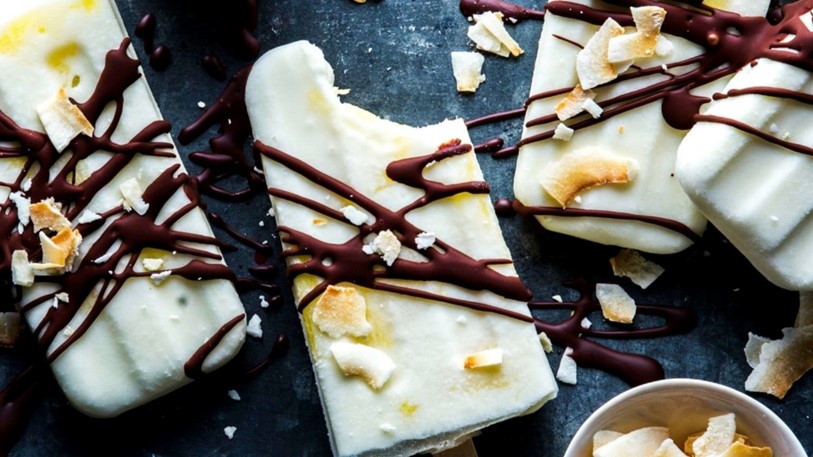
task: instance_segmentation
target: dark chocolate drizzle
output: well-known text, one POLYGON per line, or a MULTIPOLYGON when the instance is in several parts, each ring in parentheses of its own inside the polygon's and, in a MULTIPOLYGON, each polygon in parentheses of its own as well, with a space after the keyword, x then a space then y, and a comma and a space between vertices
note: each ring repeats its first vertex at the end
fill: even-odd
MULTIPOLYGON (((387 168, 387 175, 395 181, 424 191, 424 195, 397 211, 391 210, 360 193, 351 187, 304 162, 275 148, 256 142, 254 147, 263 155, 329 191, 353 203, 373 216, 375 222, 362 224, 357 235, 342 244, 328 243, 287 226, 279 226, 283 242, 291 246, 282 252, 284 258, 308 256, 307 260, 289 265, 288 272, 292 279, 306 272, 324 279, 301 299, 299 305, 300 312, 330 285, 347 282, 368 288, 437 301, 481 311, 490 312, 529 322, 531 317, 495 306, 440 295, 384 281, 388 279, 400 280, 441 281, 472 290, 486 290, 513 300, 528 301, 531 295, 519 278, 498 273, 489 266, 512 263, 507 259, 474 259, 439 239, 432 248, 421 251, 417 249, 415 239, 423 231, 406 220, 407 213, 441 199, 464 193, 488 193, 488 186, 483 182, 467 182, 455 184, 445 184, 429 180, 422 175, 427 164, 470 152, 472 148, 456 140, 443 145, 434 153, 393 162, 387 168), (413 249, 427 258, 427 262, 417 262, 399 258, 388 268, 379 255, 369 255, 364 252, 365 237, 390 229, 398 238, 403 246, 413 249)), ((314 200, 272 186, 269 190, 271 196, 301 205, 338 221, 345 221, 342 213, 314 200)))
POLYGON ((199 151, 191 153, 189 158, 204 170, 193 178, 203 193, 221 199, 231 201, 245 201, 254 195, 265 191, 265 181, 262 173, 258 171, 257 165, 259 161, 255 155, 250 161, 243 149, 252 133, 245 103, 245 85, 252 66, 247 66, 235 74, 217 101, 210 105, 195 122, 181 130, 179 137, 180 144, 188 144, 214 126, 218 125, 218 135, 209 140, 210 151, 199 151), (218 184, 231 177, 237 177, 244 181, 244 187, 235 191, 224 188, 218 184))
POLYGON ((460 10, 465 16, 469 17, 475 14, 480 14, 491 11, 494 12, 501 12, 505 17, 520 21, 526 19, 530 19, 543 20, 545 11, 527 8, 502 0, 460 0, 460 10))
POLYGON ((652 328, 629 328, 604 330, 582 327, 582 320, 601 310, 600 305, 594 297, 595 283, 580 279, 575 281, 564 282, 565 286, 578 291, 580 296, 576 302, 533 301, 528 304, 532 310, 570 310, 573 314, 560 323, 549 323, 535 317, 534 322, 538 332, 544 332, 557 346, 573 348, 571 356, 580 366, 599 369, 615 376, 634 386, 664 378, 664 370, 660 363, 654 359, 646 356, 620 352, 601 345, 585 338, 589 337, 613 339, 652 338, 677 335, 690 332, 697 324, 696 312, 688 308, 671 307, 651 305, 637 305, 638 314, 654 316, 664 319, 664 325, 652 328))
MULTIPOLYGON (((43 353, 50 349, 44 360, 51 363, 84 334, 129 278, 149 276, 149 272, 136 272, 134 268, 143 249, 154 248, 197 256, 185 266, 173 269, 172 274, 190 281, 235 280, 233 273, 220 262, 220 255, 194 246, 222 246, 213 237, 179 231, 170 227, 200 204, 196 182, 178 171, 180 166, 176 165, 167 169, 145 189, 142 197, 150 206, 144 215, 126 211, 120 206, 101 214, 102 219, 78 225, 76 229, 86 238, 91 234, 97 238, 79 264, 71 271, 58 276, 38 276, 35 281, 56 284, 56 291, 41 296, 22 307, 23 313, 52 300, 59 293, 66 292, 69 300, 48 308, 43 319, 33 332, 43 353), (180 189, 190 202, 158 223, 156 219, 171 197, 180 189), (77 329, 69 329, 68 325, 79 311, 80 307, 90 296, 95 296, 87 313, 77 329), (66 337, 55 348, 51 347, 61 333, 66 337), (99 263, 93 262, 110 254, 108 259, 99 263)), ((9 117, 0 111, 0 140, 11 144, 0 149, 0 158, 21 157, 27 161, 14 181, 0 183, 14 192, 23 190, 25 179, 31 179, 30 189, 25 192, 32 202, 53 198, 62 205, 67 219, 74 220, 84 211, 96 193, 115 178, 138 154, 175 158, 171 143, 158 142, 155 138, 170 131, 170 124, 160 120, 149 124, 124 144, 117 143, 113 138, 123 114, 125 90, 140 78, 139 61, 126 55, 130 40, 124 38, 120 47, 107 53, 97 86, 88 100, 76 105, 91 123, 95 125, 106 106, 113 104, 115 109, 110 126, 98 136, 79 136, 70 143, 71 155, 52 179, 50 173, 61 156, 45 134, 20 127, 9 117), (100 151, 112 152, 110 159, 81 183, 75 180, 78 163, 100 151)), ((0 230, 5 237, 0 246, 0 271, 7 275, 11 266, 11 252, 24 249, 32 261, 41 256, 38 237, 29 223, 21 233, 17 230, 18 218, 16 206, 10 200, 0 203, 0 230)), ((7 425, 22 422, 25 389, 19 384, 28 384, 29 375, 25 375, 5 390, 0 400, 4 428, 12 431, 2 437, 15 441, 23 425, 7 425)), ((198 356, 204 358, 211 349, 206 344, 198 350, 198 356)), ((241 313, 232 322, 245 319, 241 313)))
MULTIPOLYGON (((694 57, 649 68, 636 67, 603 86, 609 87, 643 77, 662 75, 662 79, 642 87, 597 102, 604 110, 597 120, 588 115, 578 116, 566 122, 571 129, 580 130, 651 103, 661 103, 661 112, 666 123, 675 129, 688 130, 698 121, 721 123, 792 151, 813 155, 813 148, 786 140, 733 119, 699 113, 700 107, 712 100, 692 94, 692 90, 732 74, 760 58, 767 58, 813 72, 813 35, 799 18, 813 8, 813 0, 803 0, 783 6, 772 22, 763 17, 747 17, 709 7, 695 1, 683 6, 650 0, 604 0, 607 5, 624 8, 646 6, 659 6, 667 11, 662 29, 664 33, 683 38, 702 47, 704 52, 694 57)), ((565 216, 583 216, 633 220, 658 225, 696 240, 698 236, 690 229, 679 222, 651 216, 586 209, 565 209, 545 206, 534 207, 514 207, 522 214, 565 216)), ((600 26, 610 17, 623 26, 635 26, 629 11, 595 8, 569 1, 556 1, 546 4, 546 12, 600 26)), ((573 87, 564 87, 532 95, 522 108, 489 115, 466 122, 469 127, 505 120, 523 114, 532 102, 567 94, 573 87)), ((489 10, 500 11, 509 17, 524 8, 499 0, 461 0, 461 10, 465 14, 487 5, 489 10)), ((521 146, 553 138, 554 128, 521 139, 515 146, 509 146, 492 153, 494 158, 503 158, 516 154, 521 146)), ((807 103, 811 102, 810 95, 797 92, 755 88, 750 90, 733 92, 729 96, 751 93, 788 98, 807 103)), ((558 120, 554 112, 526 121, 526 127, 550 124, 558 120)), ((562 36, 555 37, 580 48, 579 43, 562 36)))

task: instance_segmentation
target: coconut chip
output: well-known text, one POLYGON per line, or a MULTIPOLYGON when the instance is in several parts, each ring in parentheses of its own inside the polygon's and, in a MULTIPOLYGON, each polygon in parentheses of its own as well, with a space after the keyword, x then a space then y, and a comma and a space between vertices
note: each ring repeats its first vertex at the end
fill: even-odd
POLYGON ((463 365, 465 369, 471 369, 492 367, 501 365, 503 360, 503 351, 499 348, 494 348, 475 353, 466 357, 463 365))
POLYGON ((576 69, 582 89, 588 90, 616 79, 620 72, 618 66, 608 61, 608 48, 610 39, 624 34, 625 30, 613 18, 608 18, 596 33, 579 52, 576 59, 576 69))
POLYGON ((29 211, 31 220, 34 226, 34 231, 37 232, 46 229, 53 231, 59 231, 70 226, 70 222, 61 212, 61 205, 55 202, 53 198, 50 198, 30 205, 29 211))
POLYGON ((585 102, 595 98, 596 94, 589 90, 584 90, 580 84, 577 84, 554 108, 555 113, 560 121, 564 121, 578 115, 585 110, 585 102))
POLYGON ((589 188, 606 184, 621 184, 629 182, 636 177, 638 168, 637 163, 632 159, 618 156, 595 147, 587 147, 563 155, 560 159, 553 163, 544 171, 541 181, 542 188, 565 209, 579 192, 589 188))
POLYGON ((635 302, 624 290, 621 286, 614 284, 604 284, 600 283, 596 285, 596 296, 600 304, 604 318, 612 322, 630 324, 633 322, 636 312, 636 307, 635 302))
POLYGON ((371 387, 375 390, 380 389, 389 379, 396 366, 390 357, 381 350, 366 345, 344 342, 336 342, 331 345, 330 350, 336 362, 346 376, 359 376, 371 387))
POLYGON ((323 332, 335 339, 347 334, 358 337, 367 336, 373 328, 366 319, 366 312, 367 306, 364 298, 355 287, 344 287, 330 285, 313 306, 311 317, 314 324, 323 332))
POLYGON ((120 185, 120 191, 123 197, 123 206, 126 211, 134 211, 139 215, 145 215, 149 208, 149 204, 142 199, 143 193, 139 183, 136 178, 131 178, 120 185))
POLYGON ((578 367, 576 362, 572 357, 573 349, 568 347, 563 354, 557 372, 556 377, 560 382, 573 385, 577 385, 577 375, 578 367))
POLYGON ((570 128, 563 123, 557 125, 554 131, 553 139, 563 141, 570 141, 572 138, 575 130, 570 128))
POLYGON ((456 81, 457 91, 472 93, 476 91, 481 83, 485 81, 485 76, 481 74, 484 59, 483 55, 475 52, 451 52, 451 60, 454 77, 456 81))
POLYGON ((41 122, 51 142, 59 153, 63 151, 73 139, 82 134, 89 136, 93 135, 94 128, 84 115, 80 109, 71 102, 64 90, 61 87, 53 98, 37 107, 37 112, 41 122))
POLYGON ((502 13, 486 12, 479 15, 474 15, 475 24, 469 27, 467 35, 476 45, 477 49, 493 53, 503 57, 508 57, 509 55, 518 56, 524 52, 513 38, 508 33, 504 26, 502 13))
MULTIPOLYGON (((660 31, 666 16, 666 12, 663 8, 652 6, 634 7, 630 8, 637 31, 632 34, 617 36, 609 39, 608 50, 608 60, 612 63, 620 63, 642 58, 649 58, 655 56, 659 40, 661 40, 660 31)), ((671 51, 671 44, 660 44, 659 51, 665 55, 671 51)))
POLYGON ((610 259, 610 262, 614 275, 620 277, 627 277, 635 284, 644 289, 648 288, 659 276, 665 272, 665 269, 659 265, 644 258, 641 254, 634 250, 624 249, 617 256, 610 259))
POLYGON ((767 393, 782 400, 794 383, 813 367, 813 324, 804 327, 783 329, 783 339, 766 342, 760 345, 758 362, 754 369, 745 382, 745 389, 749 391, 767 393))

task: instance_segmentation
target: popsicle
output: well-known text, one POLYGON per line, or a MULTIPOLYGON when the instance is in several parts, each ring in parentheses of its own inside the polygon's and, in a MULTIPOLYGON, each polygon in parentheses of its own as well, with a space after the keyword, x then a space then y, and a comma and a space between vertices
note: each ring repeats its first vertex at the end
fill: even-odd
MULTIPOLYGON (((706 35, 716 29, 705 29, 708 14, 695 8, 652 1, 575 1, 553 0, 548 3, 535 67, 516 169, 514 188, 520 212, 535 216, 546 229, 601 243, 661 254, 679 252, 692 244, 705 230, 706 220, 682 189, 674 173, 675 153, 703 98, 721 87, 727 75, 713 78, 707 76, 715 68, 703 69, 706 35)), ((744 1, 712 2, 721 9, 765 15, 769 1, 744 1)))
POLYGON ((244 310, 204 215, 197 205, 198 198, 169 137, 169 124, 163 121, 131 47, 114 1, 33 0, 24 2, 0 0, 0 217, 0 269, 22 288, 21 308, 68 400, 81 412, 96 417, 112 417, 173 390, 226 363, 241 348, 245 332, 244 310))
POLYGON ((247 106, 263 165, 324 410, 334 454, 338 456, 404 456, 450 448, 487 425, 536 410, 556 394, 556 385, 531 321, 526 302, 530 294, 516 276, 463 121, 454 119, 419 129, 391 122, 339 100, 332 69, 317 46, 301 41, 276 48, 259 59, 249 76, 246 92, 247 106))
POLYGON ((779 286, 793 290, 813 290, 813 265, 808 261, 813 250, 811 206, 813 166, 813 135, 808 124, 813 86, 811 75, 813 64, 809 50, 813 40, 809 10, 813 9, 813 2, 803 1, 786 6, 782 22, 774 27, 764 22, 761 29, 767 33, 747 37, 747 45, 743 47, 757 61, 742 68, 710 105, 680 146, 677 158, 677 174, 686 191, 702 211, 763 275, 779 286), (781 46, 773 41, 785 37, 781 46))

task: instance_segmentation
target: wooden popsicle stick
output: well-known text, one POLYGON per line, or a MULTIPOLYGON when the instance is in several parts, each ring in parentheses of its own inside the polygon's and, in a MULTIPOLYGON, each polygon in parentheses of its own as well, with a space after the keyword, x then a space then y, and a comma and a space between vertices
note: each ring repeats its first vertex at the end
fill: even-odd
POLYGON ((479 457, 473 443, 472 439, 469 439, 454 448, 445 450, 437 453, 432 453, 433 457, 479 457))

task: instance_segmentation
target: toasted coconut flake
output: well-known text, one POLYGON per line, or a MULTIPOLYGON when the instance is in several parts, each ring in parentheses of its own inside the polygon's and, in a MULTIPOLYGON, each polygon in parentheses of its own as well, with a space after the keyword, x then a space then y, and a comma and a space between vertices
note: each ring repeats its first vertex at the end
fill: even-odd
MULTIPOLYGON (((662 8, 653 6, 635 7, 630 8, 637 29, 636 33, 614 37, 609 40, 608 53, 608 60, 613 63, 620 63, 642 58, 649 58, 655 56, 660 34, 660 30, 667 12, 662 8)), ((662 44, 661 52, 667 52, 667 45, 662 44)))
POLYGON ((71 102, 64 90, 61 87, 53 98, 37 107, 37 111, 41 122, 51 142, 59 152, 63 151, 73 139, 81 134, 91 136, 94 130, 93 125, 89 122, 80 109, 71 102))
POLYGON ((620 437, 625 434, 618 432, 610 430, 600 430, 593 435, 593 448, 594 452, 598 449, 620 437))
POLYGON ((485 76, 481 73, 484 60, 483 55, 475 52, 451 52, 451 60, 453 72, 458 92, 465 92, 472 93, 476 91, 481 83, 485 81, 485 76))
POLYGON ((563 141, 570 141, 572 138, 575 131, 563 123, 557 125, 554 131, 553 139, 563 141))
POLYGON ((35 264, 31 267, 35 269, 47 269, 62 268, 69 269, 73 259, 78 251, 78 246, 81 241, 81 236, 77 230, 71 230, 70 227, 65 227, 57 233, 54 237, 50 238, 43 232, 39 232, 39 237, 43 256, 43 260, 42 264, 35 264))
POLYGON ((624 34, 624 29, 613 18, 608 18, 597 32, 577 55, 576 62, 576 69, 582 89, 588 90, 616 79, 619 73, 615 65, 608 60, 608 48, 610 39, 624 34))
MULTIPOLYGON (((693 434, 688 437, 684 444, 684 452, 690 456, 694 456, 693 445, 695 441, 703 435, 703 432, 699 432, 693 434)), ((748 436, 736 433, 734 435, 734 443, 739 443, 747 445, 752 445, 748 436)))
POLYGON ((769 338, 762 337, 749 332, 747 342, 744 350, 747 362, 751 368, 756 368, 759 363, 759 359, 762 348, 763 345, 771 341, 769 338))
POLYGON ((612 322, 629 324, 633 322, 636 312, 636 307, 635 302, 624 290, 621 286, 614 284, 604 284, 600 283, 596 285, 596 295, 601 307, 604 318, 612 322))
POLYGON ((255 313, 249 320, 246 329, 246 333, 250 336, 260 339, 263 335, 263 330, 261 325, 262 321, 261 317, 255 313))
POLYGON ((396 368, 395 364, 389 356, 381 350, 360 344, 341 342, 331 344, 330 350, 336 362, 346 376, 360 376, 372 389, 377 390, 384 386, 396 368))
POLYGON ((665 269, 659 265, 644 258, 641 254, 634 250, 624 249, 617 256, 610 259, 610 262, 614 275, 620 277, 628 277, 635 284, 644 289, 648 288, 659 276, 665 272, 665 269))
POLYGON ((70 226, 70 222, 61 212, 61 205, 57 203, 51 198, 30 205, 30 216, 34 226, 34 231, 37 232, 46 229, 53 231, 59 231, 70 226))
POLYGON ((388 266, 391 266, 397 258, 401 250, 401 244, 397 237, 389 230, 386 230, 379 233, 373 241, 370 246, 373 252, 381 255, 388 266))
POLYGON ((16 285, 23 287, 29 287, 33 285, 35 277, 35 274, 28 259, 27 251, 21 250, 15 250, 12 254, 12 282, 16 285))
POLYGON ((143 192, 136 178, 131 178, 120 185, 120 191, 123 197, 123 206, 126 211, 134 211, 139 215, 145 215, 149 208, 149 204, 142 199, 143 192))
POLYGON ((499 348, 493 348, 487 350, 481 351, 466 357, 463 365, 465 369, 471 369, 493 367, 501 365, 503 360, 503 351, 499 348))
POLYGON ((555 113, 560 121, 564 121, 584 112, 584 103, 588 100, 595 98, 595 93, 589 90, 584 91, 580 84, 577 84, 566 96, 566 97, 557 104, 554 108, 555 113))
POLYGON ((17 209, 17 214, 19 223, 20 231, 30 222, 30 208, 31 204, 30 199, 26 197, 20 192, 14 192, 9 194, 9 198, 14 204, 17 209))
POLYGON ((22 329, 22 325, 20 313, 16 312, 0 312, 0 347, 9 348, 13 348, 18 341, 22 329))
POLYGON ((572 357, 573 349, 568 347, 563 354, 557 372, 556 377, 560 382, 573 385, 577 385, 577 373, 578 367, 576 362, 572 357))
POLYGON ((768 342, 762 345, 757 366, 746 380, 745 389, 752 392, 759 392, 771 394, 780 399, 784 397, 795 381, 799 379, 813 367, 813 324, 799 328, 784 328, 782 339, 768 342))
POLYGON ((588 99, 583 102, 582 106, 581 106, 583 110, 588 112, 594 119, 598 119, 603 113, 603 108, 599 105, 592 99, 588 99))
POLYGON ((509 34, 504 26, 502 13, 486 12, 479 15, 474 15, 475 24, 469 27, 468 36, 471 40, 475 42, 477 49, 494 53, 502 57, 515 56, 519 56, 524 52, 518 44, 509 34))
POLYGON ((320 330, 333 338, 338 338, 346 334, 358 337, 367 336, 373 328, 366 319, 367 304, 363 296, 353 287, 344 287, 330 285, 313 306, 312 320, 320 330))
POLYGON ((666 439, 655 452, 654 457, 686 457, 686 453, 685 455, 678 446, 674 443, 672 439, 666 439))
POLYGON ((773 455, 772 449, 767 447, 754 447, 738 442, 733 442, 726 451, 719 455, 719 457, 772 457, 773 455))
POLYGON ((595 457, 652 457, 664 441, 668 439, 668 429, 663 427, 646 427, 631 432, 619 437, 596 450, 593 455, 595 457))
POLYGON ((734 441, 736 430, 735 414, 730 413, 724 415, 713 417, 709 419, 708 426, 705 432, 693 442, 692 446, 693 454, 698 457, 716 457, 725 451, 734 441))
POLYGON ((565 209, 578 193, 589 188, 606 184, 619 184, 626 183, 634 179, 637 174, 637 163, 631 159, 617 156, 595 147, 588 147, 565 154, 560 159, 553 163, 544 171, 541 181, 542 188, 565 209))
POLYGON ((553 347, 552 343, 550 339, 545 332, 540 332, 538 336, 539 340, 542 345, 543 349, 546 353, 550 353, 553 351, 553 347))

